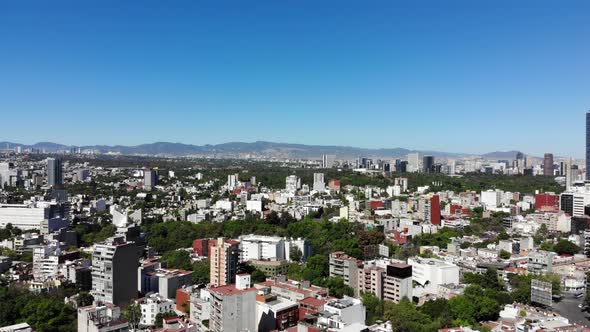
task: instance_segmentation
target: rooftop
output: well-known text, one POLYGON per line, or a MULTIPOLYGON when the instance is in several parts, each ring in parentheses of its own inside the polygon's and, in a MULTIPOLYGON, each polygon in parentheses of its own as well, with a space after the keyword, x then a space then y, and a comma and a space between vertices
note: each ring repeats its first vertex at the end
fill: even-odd
POLYGON ((218 294, 224 296, 228 296, 241 294, 252 291, 256 293, 257 289, 252 287, 242 290, 236 288, 234 284, 229 284, 231 285, 227 285, 216 287, 210 288, 210 292, 218 294))

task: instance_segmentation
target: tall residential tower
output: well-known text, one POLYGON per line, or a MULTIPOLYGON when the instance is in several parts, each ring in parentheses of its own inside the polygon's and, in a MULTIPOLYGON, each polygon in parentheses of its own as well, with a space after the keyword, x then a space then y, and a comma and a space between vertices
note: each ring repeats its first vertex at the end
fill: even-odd
POLYGON ((91 293, 95 300, 113 304, 119 306, 124 306, 128 304, 137 297, 137 286, 138 280, 137 275, 139 260, 136 244, 132 242, 127 242, 121 237, 108 238, 104 243, 95 244, 92 259, 92 289, 91 293))

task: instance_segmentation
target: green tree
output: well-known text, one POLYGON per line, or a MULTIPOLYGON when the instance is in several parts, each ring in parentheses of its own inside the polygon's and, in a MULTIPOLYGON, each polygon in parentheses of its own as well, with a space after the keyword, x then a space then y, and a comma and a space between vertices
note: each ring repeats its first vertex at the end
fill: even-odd
POLYGON ((342 278, 338 277, 330 277, 325 279, 325 280, 321 285, 328 288, 330 296, 335 296, 333 297, 341 298, 345 295, 350 296, 354 296, 354 289, 349 286, 345 284, 342 278))
POLYGON ((557 241, 557 243, 554 247, 555 252, 559 254, 560 255, 567 254, 572 255, 576 254, 580 251, 580 247, 569 241, 564 239, 557 241))
POLYGON ((552 242, 548 241, 544 241, 540 244, 539 248, 540 250, 551 251, 555 251, 555 248, 552 242))
POLYGON ((422 306, 420 307, 420 311, 426 314, 434 321, 438 321, 438 325, 441 327, 448 327, 452 325, 451 311, 450 306, 448 300, 443 298, 439 298, 439 299, 428 301, 422 306))
POLYGON ((324 278, 328 276, 329 272, 329 260, 327 256, 321 255, 315 255, 309 258, 302 272, 302 279, 308 280, 313 284, 321 284, 324 278))
POLYGON ((397 332, 430 331, 438 329, 438 326, 432 322, 429 316, 417 310, 414 304, 406 298, 404 298, 397 304, 389 301, 385 301, 384 314, 384 319, 388 320, 392 323, 393 331, 397 332))
POLYGON ((511 255, 511 253, 505 250, 500 250, 499 257, 502 259, 510 259, 511 255))
POLYGON ((303 254, 299 248, 300 247, 294 246, 293 245, 290 249, 290 260, 294 262, 301 262, 302 258, 303 258, 303 254))
POLYGON ((207 258, 207 260, 202 260, 194 263, 192 267, 193 275, 192 273, 193 284, 200 285, 209 283, 210 279, 210 262, 207 258))
POLYGON ((384 305, 383 301, 378 298, 372 293, 364 293, 361 297, 363 304, 366 309, 366 324, 369 325, 374 324, 378 320, 383 320, 383 309, 384 305))
POLYGON ((288 267, 287 277, 290 279, 297 280, 302 280, 303 265, 296 263, 290 263, 288 267))
POLYGON ((92 305, 94 298, 90 293, 83 291, 79 293, 76 299, 76 303, 78 307, 82 307, 92 305))
POLYGON ((544 241, 548 238, 549 232, 547 227, 546 224, 541 224, 541 225, 533 237, 535 244, 539 244, 544 241))
POLYGON ((125 319, 129 322, 130 327, 134 330, 138 327, 142 317, 141 308, 139 304, 134 302, 135 303, 131 303, 123 312, 123 315, 125 319))
POLYGON ((251 274, 251 279, 252 283, 256 283, 263 282, 266 280, 266 275, 261 271, 257 269, 255 269, 251 274))
POLYGON ((178 316, 173 312, 166 312, 162 313, 158 313, 155 318, 155 326, 159 328, 161 328, 163 325, 163 321, 166 317, 167 318, 178 316))
POLYGON ((476 324, 475 317, 477 313, 477 309, 476 304, 465 296, 458 296, 450 299, 449 302, 450 310, 453 318, 462 322, 466 322, 470 325, 476 324))
POLYGON ((192 267, 190 255, 187 251, 183 250, 173 250, 167 252, 163 254, 160 260, 163 263, 165 263, 167 268, 173 269, 177 269, 190 270, 192 267))

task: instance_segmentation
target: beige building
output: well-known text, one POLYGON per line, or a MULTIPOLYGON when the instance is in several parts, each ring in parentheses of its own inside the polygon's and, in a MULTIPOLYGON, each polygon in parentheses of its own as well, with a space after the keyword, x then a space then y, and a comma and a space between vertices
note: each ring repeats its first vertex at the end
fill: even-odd
POLYGON ((364 293, 371 293, 380 299, 383 299, 383 285, 386 272, 384 268, 376 266, 369 266, 358 269, 358 280, 357 287, 355 287, 355 295, 358 296, 364 293))
POLYGON ((358 275, 358 282, 355 291, 355 295, 359 295, 363 293, 371 293, 380 299, 399 303, 401 299, 405 297, 411 300, 412 296, 412 268, 409 264, 393 263, 385 266, 370 265, 359 268, 358 275))
POLYGON ((235 281, 239 259, 239 242, 231 240, 226 240, 222 238, 218 238, 210 249, 210 283, 212 287, 216 287, 234 283, 235 281))
POLYGON ((358 259, 347 256, 344 252, 338 251, 330 254, 329 265, 329 272, 330 277, 341 277, 346 285, 348 285, 354 288, 358 283, 358 259))

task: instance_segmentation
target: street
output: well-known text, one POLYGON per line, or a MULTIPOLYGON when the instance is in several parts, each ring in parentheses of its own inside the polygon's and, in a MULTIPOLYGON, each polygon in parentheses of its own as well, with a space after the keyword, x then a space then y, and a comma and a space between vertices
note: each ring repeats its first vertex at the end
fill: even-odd
POLYGON ((571 323, 575 323, 582 324, 588 326, 590 325, 590 321, 587 317, 589 315, 577 306, 582 303, 584 299, 583 297, 579 298, 575 298, 571 296, 564 296, 559 303, 554 303, 552 307, 557 312, 563 316, 569 319, 571 323))

